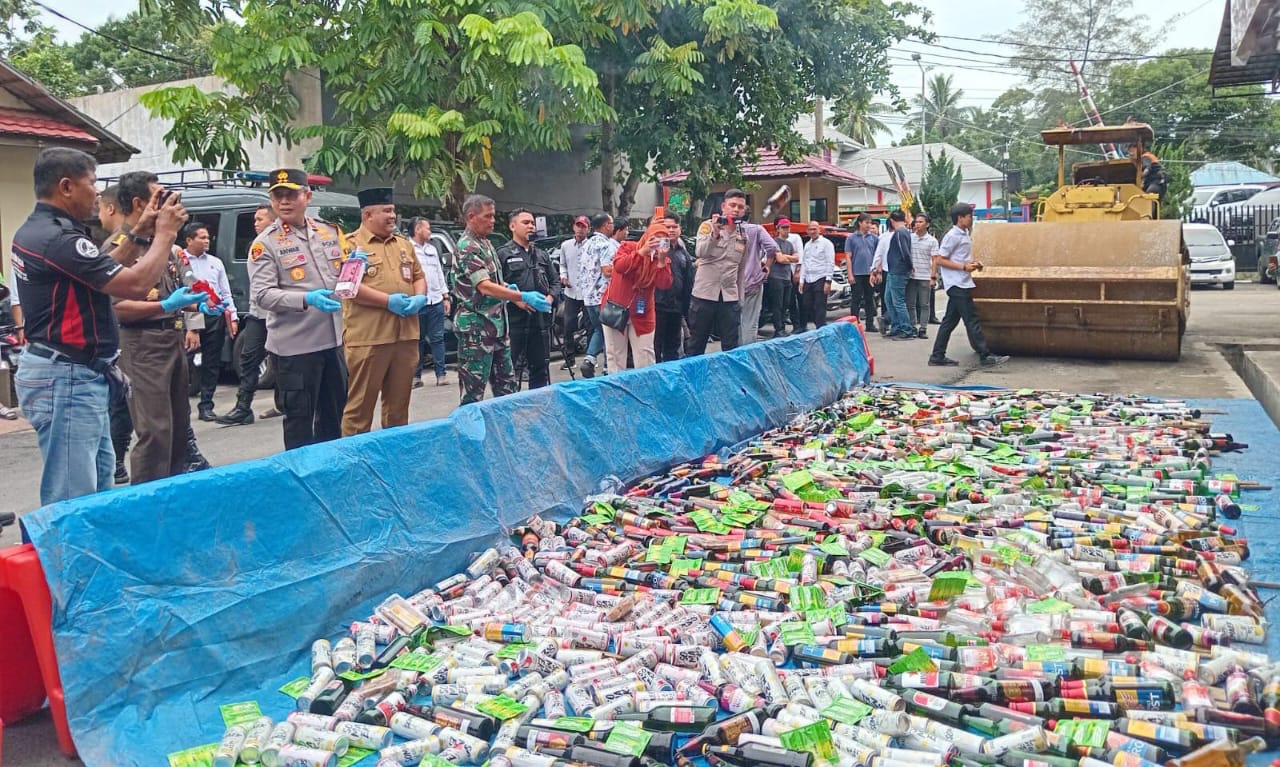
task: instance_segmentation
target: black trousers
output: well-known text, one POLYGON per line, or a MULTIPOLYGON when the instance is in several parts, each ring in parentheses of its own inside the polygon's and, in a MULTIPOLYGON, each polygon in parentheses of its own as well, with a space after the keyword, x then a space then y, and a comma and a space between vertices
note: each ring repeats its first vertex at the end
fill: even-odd
POLYGON ((876 292, 870 281, 870 275, 855 275, 854 282, 851 286, 851 316, 857 316, 860 308, 865 312, 864 320, 868 328, 873 328, 877 313, 876 308, 876 292))
POLYGON ((205 316, 205 328, 199 331, 201 359, 199 411, 213 410, 213 396, 222 368, 222 354, 227 334, 227 328, 224 315, 219 315, 215 317, 205 316))
POLYGON ((237 407, 250 409, 259 384, 261 364, 265 356, 265 342, 267 334, 265 319, 246 315, 240 325, 241 347, 239 366, 241 370, 237 395, 237 407))
POLYGON ((826 279, 805 283, 801 295, 801 330, 807 329, 808 324, 811 320, 817 329, 826 325, 826 300, 827 296, 824 290, 826 279))
POLYGON ((550 384, 549 363, 549 342, 548 333, 538 318, 522 316, 523 310, 515 309, 510 312, 509 330, 510 344, 513 366, 518 371, 523 368, 528 370, 528 389, 534 389, 544 387, 550 384))
POLYGON ((692 297, 689 320, 690 330, 690 337, 686 346, 686 356, 697 356, 705 353, 708 340, 713 333, 720 337, 722 350, 727 351, 738 347, 740 338, 740 306, 738 301, 709 300, 692 297))
POLYGON ((348 377, 343 348, 339 346, 321 351, 277 357, 277 407, 282 411, 285 450, 338 438, 341 434, 341 420, 347 397, 348 377))
POLYGON ((562 354, 567 362, 571 363, 580 350, 576 346, 576 333, 579 325, 584 304, 582 300, 564 296, 563 315, 562 354))
POLYGON ((776 336, 780 336, 784 331, 786 314, 791 302, 792 285, 790 279, 778 279, 770 278, 765 285, 766 295, 776 336))
POLYGON ((683 316, 679 312, 658 310, 655 318, 656 324, 654 339, 654 348, 656 362, 674 361, 680 359, 682 355, 683 316))
POLYGON ((932 357, 937 360, 945 357, 952 332, 963 321, 970 345, 980 357, 990 354, 985 340, 972 296, 972 289, 968 288, 953 287, 947 290, 948 304, 939 329, 936 334, 932 357))

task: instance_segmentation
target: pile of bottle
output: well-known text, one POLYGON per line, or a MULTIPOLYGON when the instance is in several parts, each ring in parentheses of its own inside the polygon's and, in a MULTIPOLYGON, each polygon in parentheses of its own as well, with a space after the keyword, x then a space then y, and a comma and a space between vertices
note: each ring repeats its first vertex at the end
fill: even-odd
POLYGON ((1182 402, 1027 391, 952 392, 880 386, 857 391, 751 441, 730 457, 707 457, 585 502, 583 514, 564 525, 534 518, 507 545, 483 551, 464 571, 406 597, 394 594, 340 638, 312 644, 310 674, 285 688, 297 708, 279 723, 264 716, 227 728, 213 765, 333 765, 363 757, 376 766, 462 764, 509 767, 686 765, 695 760, 715 766, 1006 767, 1240 767, 1246 754, 1280 741, 1280 665, 1254 648, 1267 638, 1262 605, 1242 566, 1250 547, 1228 523, 1239 516, 1240 481, 1211 473, 1215 455, 1244 448, 1182 402))

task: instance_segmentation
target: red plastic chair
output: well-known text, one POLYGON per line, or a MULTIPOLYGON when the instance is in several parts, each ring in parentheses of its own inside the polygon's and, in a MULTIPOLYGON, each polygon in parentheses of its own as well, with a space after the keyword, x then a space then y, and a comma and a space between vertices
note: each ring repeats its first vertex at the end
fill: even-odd
POLYGON ((38 711, 48 698, 60 749, 66 756, 75 757, 77 752, 68 727, 64 696, 59 674, 51 627, 51 598, 41 565, 32 544, 0 548, 0 683, 0 720, 15 722, 38 711))

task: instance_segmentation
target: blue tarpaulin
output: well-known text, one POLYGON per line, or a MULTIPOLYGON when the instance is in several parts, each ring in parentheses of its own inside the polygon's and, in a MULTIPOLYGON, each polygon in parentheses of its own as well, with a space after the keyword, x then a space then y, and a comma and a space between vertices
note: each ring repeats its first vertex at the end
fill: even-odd
POLYGON ((269 716, 282 717, 292 702, 275 689, 307 671, 306 656, 312 639, 335 635, 346 622, 366 616, 389 593, 410 594, 463 568, 469 554, 501 541, 502 531, 536 513, 567 517, 608 477, 628 481, 722 449, 824 404, 868 377, 868 361, 856 326, 840 322, 815 332, 594 380, 569 383, 461 408, 448 418, 336 441, 249 462, 52 505, 24 518, 48 578, 54 609, 53 630, 72 733, 86 765, 158 765, 171 752, 218 740, 222 732, 219 705, 255 699, 269 716))

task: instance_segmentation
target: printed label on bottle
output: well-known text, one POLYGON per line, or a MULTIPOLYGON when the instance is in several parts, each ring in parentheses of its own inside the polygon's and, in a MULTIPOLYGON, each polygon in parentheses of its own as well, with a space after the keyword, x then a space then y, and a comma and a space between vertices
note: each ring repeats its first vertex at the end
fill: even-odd
POLYGON ((687 724, 692 723, 696 720, 694 712, 691 708, 683 707, 678 707, 670 710, 670 720, 672 723, 687 724))
POLYGON ((944 710, 949 701, 938 697, 919 692, 912 692, 910 698, 913 703, 927 709, 938 711, 944 710))

